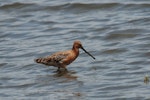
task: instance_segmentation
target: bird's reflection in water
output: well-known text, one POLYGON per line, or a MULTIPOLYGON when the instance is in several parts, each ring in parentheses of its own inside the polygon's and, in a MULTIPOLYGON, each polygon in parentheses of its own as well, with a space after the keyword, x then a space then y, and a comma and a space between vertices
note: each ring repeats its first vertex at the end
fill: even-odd
POLYGON ((77 72, 66 70, 68 69, 63 69, 55 72, 53 73, 56 73, 52 76, 57 77, 62 77, 66 78, 70 80, 75 80, 79 77, 72 75, 76 73, 77 72))

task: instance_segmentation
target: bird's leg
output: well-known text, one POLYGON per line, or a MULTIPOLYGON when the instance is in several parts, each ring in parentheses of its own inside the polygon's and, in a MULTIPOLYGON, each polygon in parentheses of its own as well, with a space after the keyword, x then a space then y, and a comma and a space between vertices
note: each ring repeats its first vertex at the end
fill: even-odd
POLYGON ((64 71, 68 72, 67 68, 64 68, 64 71))
POLYGON ((59 66, 56 72, 59 72, 60 71, 60 67, 59 66))

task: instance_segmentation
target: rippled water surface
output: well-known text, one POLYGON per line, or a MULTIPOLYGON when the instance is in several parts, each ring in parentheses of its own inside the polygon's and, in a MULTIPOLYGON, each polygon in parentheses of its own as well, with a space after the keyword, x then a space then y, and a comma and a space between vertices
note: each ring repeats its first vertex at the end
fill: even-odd
POLYGON ((0 99, 3 100, 150 100, 150 83, 144 83, 144 78, 146 75, 150 77, 150 0, 92 0, 94 1, 86 0, 34 0, 1 0, 0 3, 0 73, 0 99), (80 40, 86 50, 96 57, 96 61, 91 58, 81 50, 80 55, 73 63, 68 66, 68 72, 63 71, 58 73, 54 71, 58 68, 50 67, 33 62, 35 58, 49 55, 57 51, 66 50, 72 48, 73 40, 80 40))

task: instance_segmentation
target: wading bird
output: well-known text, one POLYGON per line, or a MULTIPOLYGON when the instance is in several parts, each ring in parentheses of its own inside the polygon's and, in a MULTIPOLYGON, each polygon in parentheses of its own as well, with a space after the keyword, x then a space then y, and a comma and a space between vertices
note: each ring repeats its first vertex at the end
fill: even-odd
POLYGON ((35 62, 43 64, 50 66, 58 67, 58 70, 57 71, 61 70, 59 69, 61 68, 65 68, 66 70, 66 66, 73 62, 78 56, 79 54, 79 48, 81 48, 86 53, 94 59, 96 58, 94 57, 88 52, 84 49, 80 41, 74 41, 74 42, 73 46, 71 50, 61 51, 62 52, 57 52, 51 55, 46 57, 40 58, 35 59, 35 62))

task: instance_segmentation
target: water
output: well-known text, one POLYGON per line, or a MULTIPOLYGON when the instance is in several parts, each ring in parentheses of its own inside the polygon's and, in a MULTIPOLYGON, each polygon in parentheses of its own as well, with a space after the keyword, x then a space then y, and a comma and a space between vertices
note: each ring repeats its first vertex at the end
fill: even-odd
POLYGON ((1 0, 0 3, 0 77, 0 99, 5 100, 77 100, 150 100, 150 87, 149 83, 145 84, 143 79, 146 75, 150 76, 150 9, 150 4, 149 0, 92 0, 94 1, 86 0, 64 0, 60 1, 52 0, 38 0, 34 1, 28 0, 1 0), (72 48, 73 40, 80 40, 86 50, 96 57, 96 61, 91 58, 81 50, 80 55, 73 63, 68 66, 69 72, 56 73, 56 67, 48 67, 34 62, 35 58, 49 55, 57 51, 66 50, 72 48))

